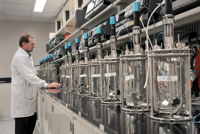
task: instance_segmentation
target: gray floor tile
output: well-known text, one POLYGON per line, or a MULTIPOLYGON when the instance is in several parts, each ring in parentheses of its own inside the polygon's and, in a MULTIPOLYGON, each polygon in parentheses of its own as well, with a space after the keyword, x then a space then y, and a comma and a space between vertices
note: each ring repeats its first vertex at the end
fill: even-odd
MULTIPOLYGON (((0 134, 14 134, 14 132, 15 122, 13 118, 9 117, 2 117, 4 118, 0 118, 0 134)), ((35 129, 33 133, 34 134, 39 134, 39 133, 36 127, 35 128, 35 129)))
POLYGON ((14 134, 14 126, 15 124, 14 119, 10 118, 1 118, 0 123, 0 134, 14 134))

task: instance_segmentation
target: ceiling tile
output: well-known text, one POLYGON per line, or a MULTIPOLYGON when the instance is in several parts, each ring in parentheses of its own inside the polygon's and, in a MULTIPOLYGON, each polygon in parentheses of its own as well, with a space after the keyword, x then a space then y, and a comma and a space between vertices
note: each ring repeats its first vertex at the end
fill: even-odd
POLYGON ((16 22, 20 23, 29 22, 28 20, 9 20, 9 22, 16 22))
POLYGON ((55 23, 55 20, 51 20, 50 23, 55 23))
POLYGON ((43 13, 33 12, 33 8, 36 0, 0 0, 0 21, 19 22, 40 22, 51 23, 55 23, 55 19, 56 15, 60 12, 61 8, 63 7, 67 0, 47 0, 43 13))
POLYGON ((33 12, 32 15, 32 17, 54 17, 54 14, 52 13, 47 13, 41 12, 43 13, 33 12))
POLYGON ((32 16, 31 21, 36 21, 39 22, 37 21, 42 22, 49 22, 51 18, 37 18, 33 17, 32 16))
POLYGON ((30 11, 31 9, 31 5, 27 5, 17 4, 10 4, 6 3, 6 9, 14 10, 25 11, 30 11))
POLYGON ((22 17, 12 16, 8 16, 8 20, 13 21, 28 21, 29 19, 29 17, 22 17))
POLYGON ((50 6, 62 6, 59 4, 63 1, 61 0, 48 0, 47 5, 50 6))
POLYGON ((29 16, 30 14, 30 12, 18 11, 7 10, 7 15, 16 16, 29 16))
POLYGON ((0 20, 5 20, 6 18, 6 16, 0 15, 0 20))
POLYGON ((50 21, 50 23, 55 23, 55 17, 52 17, 50 21))
POLYGON ((57 11, 58 7, 46 6, 44 10, 44 12, 49 12, 53 13, 57 11))
POLYGON ((6 3, 10 3, 23 4, 32 4, 33 0, 5 0, 6 3))
POLYGON ((3 7, 3 3, 0 3, 0 9, 5 9, 3 7))
POLYGON ((65 4, 67 0, 62 0, 60 4, 65 4))

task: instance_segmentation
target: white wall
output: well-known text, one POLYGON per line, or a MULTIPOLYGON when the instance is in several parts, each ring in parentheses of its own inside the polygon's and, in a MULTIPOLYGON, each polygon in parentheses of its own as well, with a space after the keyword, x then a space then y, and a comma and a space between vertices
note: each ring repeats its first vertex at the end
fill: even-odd
MULTIPOLYGON (((54 31, 54 24, 49 24, 29 23, 16 23, 4 22, 0 22, 0 78, 11 77, 11 68, 10 70, 11 62, 12 58, 19 46, 19 40, 20 36, 26 33, 31 35, 34 36, 36 44, 34 49, 32 55, 35 65, 39 65, 39 61, 47 56, 46 49, 46 45, 48 42, 49 33, 54 31)), ((10 84, 0 84, 0 117, 5 116, 10 116, 10 84)))

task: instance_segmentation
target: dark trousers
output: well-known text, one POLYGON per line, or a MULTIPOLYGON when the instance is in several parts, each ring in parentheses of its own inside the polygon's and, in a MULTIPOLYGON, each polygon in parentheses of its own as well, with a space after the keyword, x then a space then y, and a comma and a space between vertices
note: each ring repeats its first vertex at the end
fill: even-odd
POLYGON ((29 117, 15 118, 15 134, 32 134, 34 130, 36 122, 37 116, 36 112, 35 114, 29 117))

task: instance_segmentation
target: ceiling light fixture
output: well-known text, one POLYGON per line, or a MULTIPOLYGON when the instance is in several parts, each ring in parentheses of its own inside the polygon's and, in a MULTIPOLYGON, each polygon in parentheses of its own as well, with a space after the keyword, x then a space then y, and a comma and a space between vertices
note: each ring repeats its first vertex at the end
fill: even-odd
POLYGON ((47 0, 36 0, 35 9, 34 7, 34 12, 42 12, 44 8, 45 4, 47 0))

